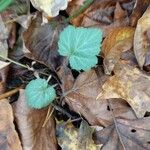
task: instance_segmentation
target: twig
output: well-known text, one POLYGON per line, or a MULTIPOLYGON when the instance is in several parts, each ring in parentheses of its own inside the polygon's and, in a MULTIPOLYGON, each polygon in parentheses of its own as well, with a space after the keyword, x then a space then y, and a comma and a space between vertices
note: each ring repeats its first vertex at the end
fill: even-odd
POLYGON ((0 95, 0 100, 4 99, 11 96, 19 91, 22 87, 21 85, 20 87, 18 87, 12 90, 0 95))

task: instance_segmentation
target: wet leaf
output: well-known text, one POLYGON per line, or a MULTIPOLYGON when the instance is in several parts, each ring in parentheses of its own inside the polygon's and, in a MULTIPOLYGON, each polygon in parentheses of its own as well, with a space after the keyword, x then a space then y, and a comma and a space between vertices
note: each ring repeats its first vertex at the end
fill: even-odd
POLYGON ((102 52, 104 56, 104 65, 105 73, 107 74, 111 74, 116 64, 119 60, 121 57, 122 53, 126 51, 131 49, 133 45, 134 28, 128 27, 119 27, 121 28, 116 28, 112 30, 104 40, 102 46, 102 52))
POLYGON ((150 13, 150 6, 145 12, 142 17, 138 20, 137 26, 135 31, 134 40, 134 52, 139 65, 141 68, 142 69, 145 64, 147 66, 149 63, 150 65, 148 55, 149 55, 149 43, 148 32, 150 28, 150 19, 149 21, 150 13), (147 57, 148 59, 146 59, 147 57))
POLYGON ((44 127, 42 127, 47 114, 48 109, 47 108, 38 110, 34 109, 31 109, 31 108, 27 106, 24 93, 24 90, 20 90, 20 95, 18 101, 13 104, 13 109, 15 116, 15 120, 17 124, 19 131, 23 148, 23 149, 28 150, 26 149, 47 150, 51 150, 49 149, 56 150, 57 148, 57 144, 55 136, 55 125, 53 117, 51 116, 44 127))
POLYGON ((2 99, 4 100, 0 100, 0 119, 1 117, 0 122, 0 149, 3 150, 7 150, 5 149, 12 150, 22 150, 21 144, 17 133, 15 129, 15 127, 13 123, 14 119, 11 105, 9 103, 6 99, 2 99))
POLYGON ((116 119, 116 124, 109 126, 100 131, 95 134, 94 139, 95 139, 97 144, 104 144, 102 148, 102 150, 109 150, 107 149, 116 150, 120 150, 124 149, 128 150, 132 149, 145 150, 149 150, 150 148, 150 143, 149 145, 150 139, 150 117, 146 117, 148 118, 144 118, 135 120, 130 120, 116 119))
POLYGON ((114 71, 115 75, 111 77, 104 83, 102 92, 100 92, 100 97, 105 99, 114 98, 121 98, 127 101, 133 109, 135 112, 138 118, 140 118, 144 116, 147 111, 150 112, 150 90, 149 86, 150 82, 150 77, 139 70, 139 69, 129 65, 126 63, 121 63, 117 65, 114 71))
POLYGON ((78 150, 76 149, 83 150, 99 150, 101 146, 96 145, 92 139, 92 134, 94 130, 84 121, 81 124, 79 129, 77 129, 70 123, 65 125, 61 124, 58 124, 57 126, 57 130, 58 142, 62 149, 63 150, 78 150))

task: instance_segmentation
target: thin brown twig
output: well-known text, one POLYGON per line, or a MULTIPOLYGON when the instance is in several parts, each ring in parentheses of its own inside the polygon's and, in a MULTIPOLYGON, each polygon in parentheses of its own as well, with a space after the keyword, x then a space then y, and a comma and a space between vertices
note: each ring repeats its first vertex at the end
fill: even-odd
POLYGON ((20 87, 18 87, 12 90, 0 95, 0 100, 4 99, 11 96, 19 91, 22 87, 21 85, 20 87))

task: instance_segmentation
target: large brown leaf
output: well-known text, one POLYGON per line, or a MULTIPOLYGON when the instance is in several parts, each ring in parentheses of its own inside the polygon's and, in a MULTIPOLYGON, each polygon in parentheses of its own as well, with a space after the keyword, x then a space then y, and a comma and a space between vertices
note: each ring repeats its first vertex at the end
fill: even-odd
MULTIPOLYGON (((95 70, 90 70, 90 71, 82 73, 79 75, 75 82, 73 82, 74 80, 70 72, 68 70, 64 80, 63 79, 65 89, 67 94, 65 97, 65 101, 70 107, 72 109, 76 112, 84 116, 88 121, 91 125, 101 125, 106 126, 111 124, 112 122, 112 117, 108 104, 107 100, 102 99, 98 100, 96 100, 97 97, 99 93, 99 90, 101 90, 101 86, 104 82, 107 77, 101 72, 101 70, 98 71, 100 75, 97 74, 95 70), (69 93, 66 91, 70 91, 69 93)), ((131 109, 127 104, 127 103, 122 100, 110 100, 113 106, 113 108, 115 112, 116 117, 129 118, 133 119, 135 116, 131 109)))
POLYGON ((0 149, 3 150, 22 150, 21 144, 17 133, 15 129, 15 127, 13 123, 14 119, 11 105, 9 103, 6 99, 2 99, 4 100, 0 100, 0 149))
POLYGON ((111 77, 104 83, 102 92, 100 92, 100 97, 105 99, 114 98, 121 98, 126 100, 131 106, 139 118, 143 117, 145 113, 150 111, 150 76, 147 75, 140 71, 139 69, 122 62, 117 65, 114 71, 115 75, 111 77))
MULTIPOLYGON (((60 33, 64 26, 59 25, 59 27, 54 27, 56 22, 54 22, 51 24, 46 24, 42 25, 42 18, 40 14, 37 14, 36 18, 32 19, 31 23, 28 29, 24 32, 23 37, 24 37, 24 41, 26 48, 30 51, 32 55, 36 60, 41 62, 45 64, 52 69, 56 68, 57 67, 61 64, 61 58, 57 50, 58 46, 57 45, 59 33, 60 33)), ((59 22, 57 19, 54 21, 58 21, 57 23, 59 22)))
POLYGON ((130 120, 116 119, 116 123, 96 133, 95 134, 94 139, 96 139, 96 143, 103 144, 102 150, 123 150, 149 150, 150 148, 150 117, 145 118, 136 120, 130 120))
POLYGON ((13 108, 15 116, 15 120, 17 124, 21 138, 22 145, 24 150, 34 150, 32 149, 39 150, 56 150, 57 148, 57 144, 55 136, 55 125, 53 117, 49 117, 51 118, 49 119, 44 127, 42 127, 47 114, 47 108, 39 110, 33 109, 27 106, 24 93, 24 90, 20 90, 20 96, 18 100, 13 106, 13 108))
POLYGON ((103 42, 102 47, 102 52, 104 56, 104 60, 103 65, 104 63, 104 69, 106 74, 111 74, 115 66, 121 57, 122 53, 126 51, 131 49, 133 45, 134 28, 128 27, 119 27, 121 28, 116 28, 111 31, 108 35, 103 42))
POLYGON ((149 53, 150 50, 149 45, 149 36, 148 32, 150 28, 150 19, 149 21, 150 15, 150 7, 148 7, 148 8, 143 15, 138 21, 138 23, 135 31, 134 40, 134 52, 139 65, 141 68, 142 69, 145 64, 146 66, 150 64, 149 53))

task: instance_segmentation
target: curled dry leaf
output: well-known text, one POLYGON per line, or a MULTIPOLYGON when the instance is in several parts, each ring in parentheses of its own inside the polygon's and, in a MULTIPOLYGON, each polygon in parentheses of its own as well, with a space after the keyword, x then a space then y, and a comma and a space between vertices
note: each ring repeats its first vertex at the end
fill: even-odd
POLYGON ((22 145, 24 150, 30 150, 34 149, 39 150, 56 150, 57 148, 57 144, 55 136, 55 125, 53 117, 51 116, 44 127, 42 127, 47 114, 48 109, 40 109, 42 110, 31 109, 31 108, 27 106, 24 93, 24 90, 20 90, 20 96, 17 102, 16 101, 14 105, 13 103, 13 109, 15 116, 15 120, 17 124, 21 139, 22 145))
POLYGON ((11 105, 9 103, 6 99, 2 99, 4 100, 0 100, 0 149, 3 150, 22 150, 21 144, 17 133, 15 129, 15 127, 13 123, 14 119, 11 105))
POLYGON ((130 27, 119 27, 121 28, 116 28, 111 31, 108 35, 103 42, 102 47, 102 52, 104 56, 104 69, 106 74, 111 74, 116 64, 119 60, 121 58, 121 54, 126 51, 131 49, 133 45, 134 28, 130 27))
POLYGON ((150 139, 150 117, 146 117, 148 118, 144 118, 135 120, 130 120, 116 119, 116 124, 109 126, 100 131, 96 132, 94 135, 94 139, 95 139, 97 144, 103 144, 102 150, 109 150, 107 149, 116 150, 129 150, 133 149, 142 150, 149 150, 150 148, 150 143, 149 145, 150 139))
POLYGON ((147 61, 146 58, 148 57, 150 49, 149 46, 149 39, 148 34, 147 34, 150 29, 150 19, 149 21, 150 15, 150 7, 148 7, 148 8, 143 15, 138 21, 137 26, 135 31, 134 40, 134 52, 139 65, 141 68, 142 69, 144 65, 146 65, 150 64, 150 60, 148 59, 147 61))
POLYGON ((118 63, 114 71, 115 75, 111 77, 104 83, 102 92, 100 92, 99 97, 106 99, 113 98, 121 98, 127 101, 133 109, 135 112, 138 118, 139 118, 143 117, 146 112, 150 112, 150 85, 149 87, 150 81, 150 76, 147 75, 140 71, 139 69, 129 65, 126 63, 118 63))
MULTIPOLYGON (((101 84, 102 86, 107 77, 99 70, 100 75, 98 76, 95 70, 90 70, 90 71, 82 73, 79 75, 75 82, 71 74, 71 72, 67 71, 66 73, 66 77, 64 80, 64 86, 66 94, 65 99, 65 101, 69 106, 72 109, 76 112, 84 116, 88 121, 91 125, 98 125, 107 126, 111 124, 113 120, 112 117, 108 104, 107 100, 102 99, 98 100, 96 100, 97 97, 99 93, 99 90, 101 90, 101 84)), ((111 100, 115 114, 116 117, 127 118, 133 119, 136 117, 135 116, 131 109, 124 100, 111 100)))
POLYGON ((82 122, 79 129, 75 128, 71 123, 66 124, 66 125, 62 123, 58 123, 57 128, 57 134, 58 142, 62 149, 63 150, 99 150, 101 146, 102 145, 98 145, 94 144, 94 142, 92 138, 92 134, 94 130, 93 128, 89 126, 87 122, 83 121, 82 122))
POLYGON ((62 57, 60 57, 57 51, 57 45, 59 33, 60 33, 64 26, 59 26, 59 28, 56 27, 55 30, 52 24, 47 24, 41 25, 42 23, 42 19, 41 14, 37 14, 36 18, 32 19, 31 23, 29 27, 23 34, 24 42, 26 47, 32 54, 32 55, 36 60, 41 62, 45 64, 53 70, 58 67, 61 63, 62 57))
POLYGON ((63 10, 67 8, 67 5, 69 0, 30 0, 34 7, 40 11, 43 11, 46 16, 51 17, 56 17, 59 13, 60 10, 63 10))
POLYGON ((149 6, 150 2, 149 0, 137 0, 134 7, 131 15, 130 16, 130 24, 133 28, 134 27, 137 25, 137 22, 143 14, 147 8, 149 6))
POLYGON ((117 27, 128 26, 129 24, 129 17, 131 13, 134 6, 135 0, 132 1, 122 0, 113 1, 109 0, 95 0, 91 6, 84 12, 84 16, 82 20, 81 26, 88 27, 92 27, 90 26, 96 27, 100 27, 104 32, 103 36, 106 36, 113 28, 117 27))

